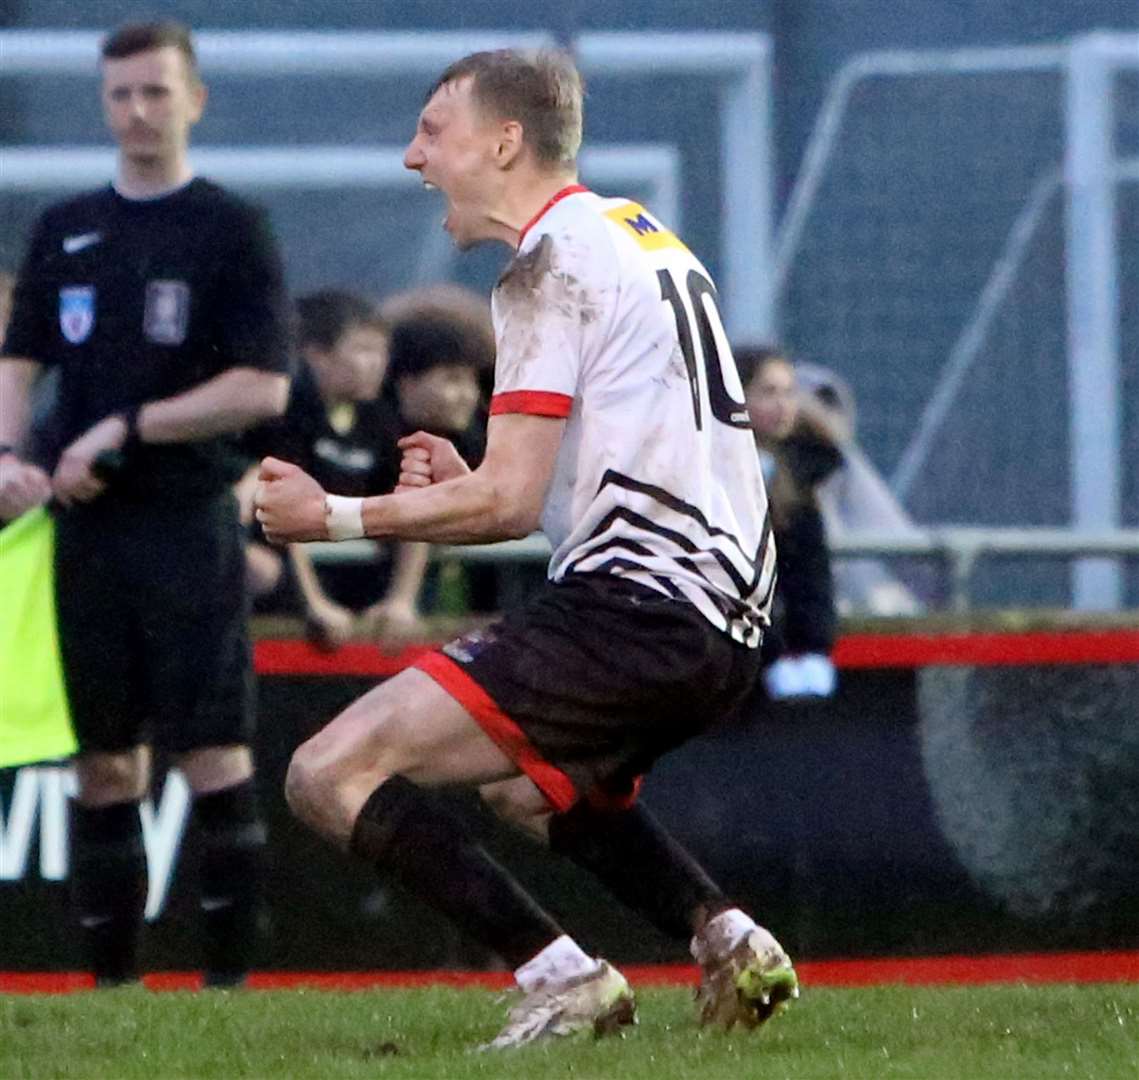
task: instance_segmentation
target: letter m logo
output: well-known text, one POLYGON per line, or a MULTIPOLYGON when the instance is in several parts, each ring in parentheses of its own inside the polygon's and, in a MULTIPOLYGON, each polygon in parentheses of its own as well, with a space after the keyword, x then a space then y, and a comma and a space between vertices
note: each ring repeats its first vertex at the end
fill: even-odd
POLYGON ((635 217, 625 217, 625 223, 639 236, 643 236, 649 233, 655 233, 660 231, 642 212, 635 217))
POLYGON ((685 250, 684 246, 670 231, 654 222, 640 205, 632 202, 625 202, 605 212, 605 216, 615 225, 632 237, 641 248, 647 251, 654 251, 666 248, 674 248, 685 250))

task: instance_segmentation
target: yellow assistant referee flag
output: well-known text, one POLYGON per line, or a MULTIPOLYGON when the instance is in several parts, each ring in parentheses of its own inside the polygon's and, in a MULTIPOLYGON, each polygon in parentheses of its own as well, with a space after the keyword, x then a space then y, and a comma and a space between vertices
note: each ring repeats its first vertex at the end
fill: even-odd
POLYGON ((57 638, 53 572, 54 520, 44 508, 32 509, 0 531, 0 769, 70 755, 77 749, 70 722, 57 638))

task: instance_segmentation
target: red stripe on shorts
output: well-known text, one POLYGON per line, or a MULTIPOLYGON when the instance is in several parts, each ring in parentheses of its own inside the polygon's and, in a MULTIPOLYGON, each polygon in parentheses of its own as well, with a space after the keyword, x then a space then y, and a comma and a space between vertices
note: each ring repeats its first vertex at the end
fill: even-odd
POLYGON ((644 775, 638 775, 623 789, 610 788, 603 783, 595 784, 586 794, 586 801, 595 809, 606 811, 619 811, 631 809, 637 800, 643 785, 644 775))
POLYGON ((544 391, 517 390, 504 392, 493 395, 490 406, 490 415, 513 414, 522 414, 563 418, 568 417, 572 407, 572 396, 556 392, 544 391))
POLYGON ((577 792, 570 777, 543 758, 518 725, 504 713, 486 691, 459 665, 441 652, 433 651, 417 659, 413 666, 428 675, 465 708, 484 731, 499 747, 535 784, 557 811, 565 812, 578 800, 577 792))

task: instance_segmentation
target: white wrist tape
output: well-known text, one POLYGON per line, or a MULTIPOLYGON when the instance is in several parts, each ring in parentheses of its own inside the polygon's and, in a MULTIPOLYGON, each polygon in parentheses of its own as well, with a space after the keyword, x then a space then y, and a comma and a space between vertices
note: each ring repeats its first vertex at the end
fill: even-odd
POLYGON ((326 525, 330 540, 339 541, 363 538, 365 534, 362 516, 363 498, 326 495, 326 525))

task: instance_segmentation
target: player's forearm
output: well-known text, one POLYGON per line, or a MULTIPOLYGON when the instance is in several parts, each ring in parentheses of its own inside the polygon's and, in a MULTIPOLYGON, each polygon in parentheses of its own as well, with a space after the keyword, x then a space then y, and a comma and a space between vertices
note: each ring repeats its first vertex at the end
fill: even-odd
POLYGON ((142 442, 155 444, 189 442, 241 431, 263 421, 282 414, 287 402, 289 381, 286 375, 246 368, 233 368, 178 396, 146 403, 139 412, 137 423, 142 442))
POLYGON ((541 499, 535 503, 524 494, 498 483, 493 476, 481 469, 464 476, 412 492, 367 498, 363 504, 363 521, 365 533, 372 537, 406 540, 421 540, 437 543, 487 543, 529 535, 537 527, 541 499))
POLYGON ((20 446, 26 436, 30 420, 30 391, 40 373, 41 365, 34 361, 22 358, 2 357, 0 361, 0 445, 20 446))

